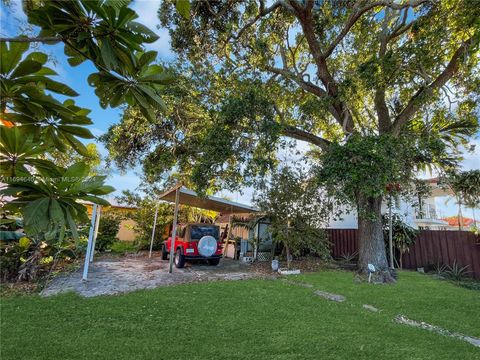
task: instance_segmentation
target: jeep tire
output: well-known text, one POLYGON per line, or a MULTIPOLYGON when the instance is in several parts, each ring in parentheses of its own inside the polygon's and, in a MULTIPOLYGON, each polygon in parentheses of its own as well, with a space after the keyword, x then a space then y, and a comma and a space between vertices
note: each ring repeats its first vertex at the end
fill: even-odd
POLYGON ((182 253, 181 249, 177 249, 176 252, 174 260, 175 266, 177 268, 183 268, 185 264, 185 257, 182 253))
POLYGON ((162 245, 161 258, 163 260, 167 260, 168 258, 168 253, 167 248, 165 244, 162 245))

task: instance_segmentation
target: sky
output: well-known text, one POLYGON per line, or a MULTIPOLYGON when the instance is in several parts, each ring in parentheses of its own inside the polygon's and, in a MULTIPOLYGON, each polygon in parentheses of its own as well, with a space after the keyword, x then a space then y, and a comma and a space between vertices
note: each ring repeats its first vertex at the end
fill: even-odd
MULTIPOLYGON (((97 137, 105 133, 109 127, 119 121, 122 111, 118 108, 110 108, 104 109, 100 107, 98 99, 94 93, 94 89, 88 85, 87 80, 88 75, 97 70, 87 61, 77 67, 73 68, 69 66, 63 53, 63 45, 59 44, 54 46, 42 45, 42 50, 53 56, 57 62, 54 67, 58 74, 57 80, 64 82, 80 94, 75 100, 78 105, 93 110, 90 114, 93 124, 89 127, 92 133, 97 137)), ((158 52, 160 61, 170 61, 176 58, 170 47, 170 38, 167 30, 160 27, 160 23, 157 16, 160 0, 135 0, 131 6, 139 16, 138 21, 147 26, 158 34, 159 38, 155 43, 146 45, 147 50, 154 50, 158 52)), ((19 27, 26 22, 26 18, 21 8, 21 0, 12 0, 10 7, 6 8, 3 3, 0 3, 0 36, 16 36, 19 32, 19 27)), ((107 182, 117 189, 114 195, 120 194, 122 190, 134 190, 139 184, 139 176, 135 170, 131 170, 125 173, 121 173, 113 168, 107 182)), ((480 168, 480 140, 478 136, 471 142, 477 145, 474 153, 465 153, 465 159, 462 164, 464 170, 480 168)), ((456 215, 457 208, 453 199, 443 198, 437 198, 436 203, 438 211, 442 217, 456 215)), ((251 204, 253 189, 244 187, 240 192, 233 193, 225 191, 216 195, 226 196, 232 200, 247 204, 251 204)), ((107 151, 101 143, 96 142, 99 150, 103 157, 107 156, 107 151)), ((302 151, 308 149, 308 144, 296 142, 298 149, 302 151)), ((463 212, 465 217, 472 217, 472 211, 464 208, 463 212)), ((287 154, 281 155, 288 160, 293 160, 293 155, 287 154)), ((429 173, 422 176, 429 177, 429 173)))

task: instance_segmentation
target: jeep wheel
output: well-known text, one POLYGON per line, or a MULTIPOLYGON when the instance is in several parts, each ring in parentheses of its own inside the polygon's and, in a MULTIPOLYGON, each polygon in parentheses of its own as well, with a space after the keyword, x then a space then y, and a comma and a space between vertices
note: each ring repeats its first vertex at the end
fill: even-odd
POLYGON ((168 258, 168 253, 165 243, 162 247, 161 255, 161 259, 163 260, 167 260, 168 258))
POLYGON ((216 258, 214 259, 210 259, 208 260, 208 264, 212 266, 217 266, 219 264, 220 260, 220 258, 216 258))
POLYGON ((176 269, 177 268, 183 268, 185 264, 185 257, 182 253, 180 249, 177 249, 174 260, 176 269))

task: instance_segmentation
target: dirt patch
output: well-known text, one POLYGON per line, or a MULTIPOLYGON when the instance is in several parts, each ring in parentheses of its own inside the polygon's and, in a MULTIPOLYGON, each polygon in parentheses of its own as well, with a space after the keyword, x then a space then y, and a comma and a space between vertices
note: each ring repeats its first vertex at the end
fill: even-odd
POLYGON ((155 253, 151 259, 145 254, 122 257, 107 257, 99 259, 90 265, 88 281, 82 281, 83 266, 69 274, 61 274, 50 281, 40 294, 44 297, 70 291, 76 292, 83 296, 88 297, 103 295, 110 295, 128 292, 140 289, 145 289, 191 282, 226 280, 239 280, 265 277, 264 273, 256 271, 253 266, 228 259, 222 259, 218 266, 211 266, 205 263, 198 263, 188 264, 182 269, 174 269, 172 274, 168 274, 169 262, 162 260, 159 253, 155 253))

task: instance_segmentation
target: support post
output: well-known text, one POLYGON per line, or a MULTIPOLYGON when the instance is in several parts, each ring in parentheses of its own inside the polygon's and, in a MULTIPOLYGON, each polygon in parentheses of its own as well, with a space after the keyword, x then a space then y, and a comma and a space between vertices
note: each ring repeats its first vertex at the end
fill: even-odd
POLYGON ((173 262, 175 254, 175 242, 176 238, 177 222, 178 216, 179 196, 180 190, 181 189, 177 188, 175 194, 175 202, 174 215, 172 232, 171 243, 170 251, 169 268, 169 273, 173 273, 173 262))
POLYGON ((95 226, 93 240, 92 249, 90 257, 90 262, 93 262, 94 255, 95 251, 96 241, 98 235, 98 231, 101 214, 101 206, 98 206, 97 208, 97 212, 95 222, 95 226))
POLYGON ((157 200, 157 203, 155 212, 153 228, 152 233, 150 246, 149 251, 149 258, 151 258, 152 257, 152 253, 154 238, 156 228, 158 212, 159 208, 159 204, 157 200))
POLYGON ((389 243, 390 263, 390 269, 394 269, 393 249, 393 230, 392 211, 392 197, 390 194, 389 201, 389 243))
POLYGON ((91 249, 93 244, 94 229, 95 227, 97 208, 97 204, 93 205, 92 213, 91 224, 89 232, 89 236, 87 246, 86 254, 84 264, 83 274, 82 278, 83 280, 87 280, 88 276, 88 271, 91 253, 91 249))

